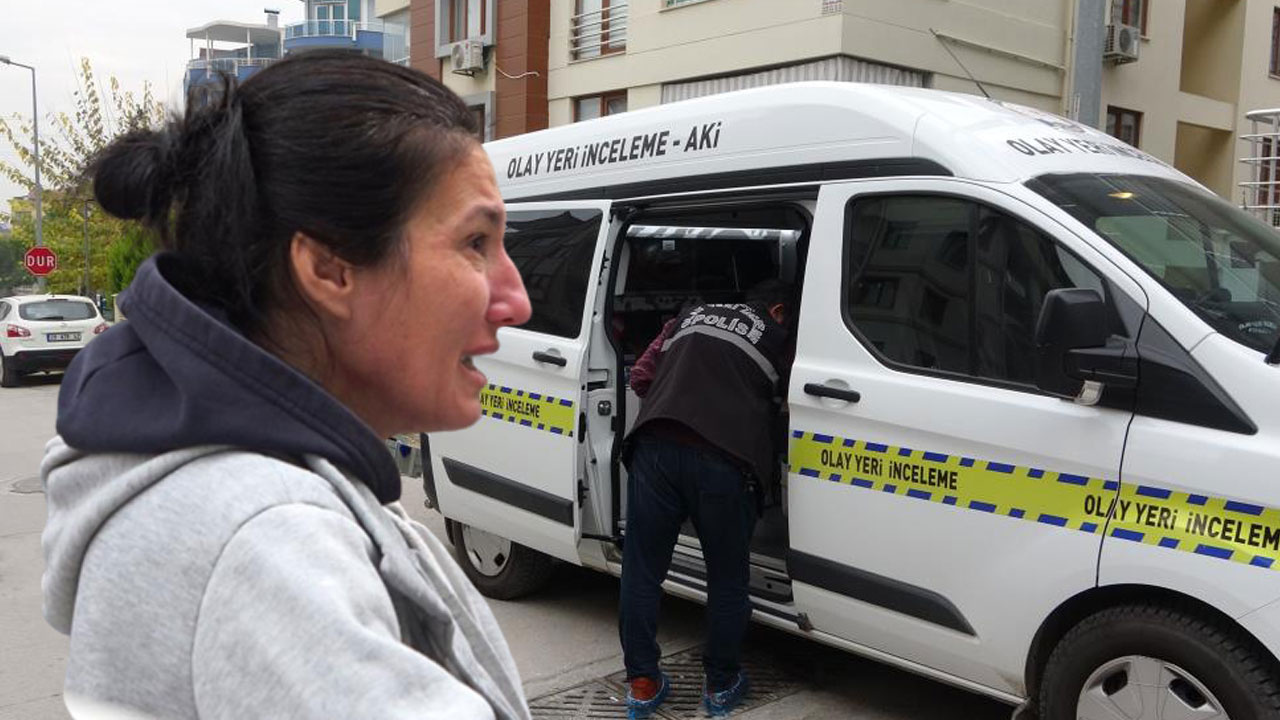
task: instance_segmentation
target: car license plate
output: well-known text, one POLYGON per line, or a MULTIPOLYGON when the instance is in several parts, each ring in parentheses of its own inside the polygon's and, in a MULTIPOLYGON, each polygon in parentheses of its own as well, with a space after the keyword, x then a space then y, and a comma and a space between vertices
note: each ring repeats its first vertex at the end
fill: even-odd
POLYGON ((82 333, 74 332, 69 332, 67 333, 49 333, 46 336, 48 342, 68 342, 79 341, 82 333))

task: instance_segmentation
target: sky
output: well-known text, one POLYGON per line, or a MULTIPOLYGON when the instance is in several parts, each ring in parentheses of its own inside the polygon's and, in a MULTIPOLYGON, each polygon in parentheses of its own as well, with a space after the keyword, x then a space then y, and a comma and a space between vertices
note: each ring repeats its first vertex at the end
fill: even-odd
MULTIPOLYGON (((180 103, 185 65, 192 58, 191 42, 185 37, 187 30, 217 20, 264 24, 266 8, 279 10, 281 25, 303 20, 304 2, 297 0, 0 0, 0 54, 35 68, 41 132, 49 136, 54 130, 47 117, 52 113, 73 111, 80 58, 88 57, 104 90, 111 75, 119 79, 121 90, 140 95, 145 82, 151 84, 154 94, 172 107, 180 103)), ((0 64, 0 116, 8 119, 16 113, 28 119, 32 113, 31 74, 26 69, 0 64)), ((0 201, 7 211, 7 199, 21 193, 19 187, 0 177, 0 201)), ((16 156, 6 142, 0 139, 0 160, 16 162, 16 156)))

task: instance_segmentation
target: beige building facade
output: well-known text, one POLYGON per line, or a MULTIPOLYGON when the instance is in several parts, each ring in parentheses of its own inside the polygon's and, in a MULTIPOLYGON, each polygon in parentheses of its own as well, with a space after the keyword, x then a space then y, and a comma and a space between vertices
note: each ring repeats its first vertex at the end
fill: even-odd
POLYGON ((1148 7, 1147 30, 1141 42, 1139 61, 1109 67, 1104 71, 1103 105, 1139 113, 1137 146, 1196 178, 1222 196, 1238 204, 1243 201, 1241 184, 1251 178, 1251 167, 1239 159, 1250 154, 1250 147, 1239 138, 1250 131, 1245 115, 1251 110, 1280 107, 1280 68, 1276 67, 1275 33, 1280 13, 1276 3, 1257 0, 1168 0, 1148 7))
MULTIPOLYGON (((1074 67, 1077 0, 784 0, 550 0, 547 92, 548 124, 553 125, 744 87, 807 79, 864 81, 917 86, 972 93, 980 92, 970 73, 991 96, 1071 116, 1076 108, 1074 67)), ((1222 196, 1240 201, 1239 183, 1249 179, 1250 167, 1239 160, 1249 149, 1238 137, 1248 131, 1245 113, 1263 107, 1280 107, 1280 76, 1276 76, 1276 2, 1257 0, 1160 0, 1112 0, 1107 22, 1143 28, 1136 61, 1119 63, 1113 54, 1102 70, 1101 126, 1198 179, 1222 196)))

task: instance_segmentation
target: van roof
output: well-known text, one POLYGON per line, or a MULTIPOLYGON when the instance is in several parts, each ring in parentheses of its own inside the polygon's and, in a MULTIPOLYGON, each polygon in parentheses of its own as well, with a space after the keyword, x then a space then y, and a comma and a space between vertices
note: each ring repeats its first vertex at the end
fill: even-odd
POLYGON ((1047 173, 1096 172, 1156 175, 1194 184, 1191 179, 1149 155, 1095 129, 1040 110, 971 95, 925 89, 842 82, 804 82, 745 90, 652 107, 531 133, 486 144, 505 199, 590 195, 596 189, 626 186, 660 188, 663 181, 727 173, 750 173, 731 185, 781 184, 797 177, 940 174, 994 182, 1018 182, 1047 173), (816 169, 829 168, 821 173, 788 172, 801 168, 816 169))

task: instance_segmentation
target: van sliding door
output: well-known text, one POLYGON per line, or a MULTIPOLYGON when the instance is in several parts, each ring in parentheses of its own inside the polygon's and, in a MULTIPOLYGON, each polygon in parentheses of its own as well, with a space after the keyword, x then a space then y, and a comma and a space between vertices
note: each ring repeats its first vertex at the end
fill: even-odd
POLYGON ((430 443, 440 508, 444 516, 576 564, 582 523, 577 491, 583 472, 582 419, 590 322, 609 224, 609 202, 569 202, 508 204, 505 247, 520 271, 532 305, 532 319, 523 326, 499 330, 500 349, 492 355, 474 359, 489 381, 482 393, 482 417, 476 425, 461 431, 431 434, 430 443))

